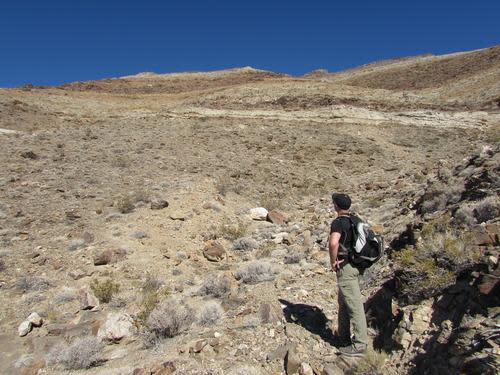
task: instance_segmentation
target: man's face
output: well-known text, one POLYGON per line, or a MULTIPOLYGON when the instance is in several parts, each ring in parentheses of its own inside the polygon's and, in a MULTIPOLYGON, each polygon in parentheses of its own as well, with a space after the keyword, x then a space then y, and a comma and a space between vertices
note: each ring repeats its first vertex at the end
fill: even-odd
POLYGON ((333 201, 329 206, 330 211, 338 213, 338 207, 333 201))

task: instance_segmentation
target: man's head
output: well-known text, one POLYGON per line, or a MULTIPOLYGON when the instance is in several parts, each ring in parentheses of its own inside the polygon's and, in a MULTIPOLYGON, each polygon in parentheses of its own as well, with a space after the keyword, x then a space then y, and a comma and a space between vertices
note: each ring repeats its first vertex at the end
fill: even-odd
POLYGON ((340 193, 333 193, 332 196, 332 201, 335 207, 336 211, 344 210, 348 210, 351 206, 351 201, 350 197, 346 194, 340 193))

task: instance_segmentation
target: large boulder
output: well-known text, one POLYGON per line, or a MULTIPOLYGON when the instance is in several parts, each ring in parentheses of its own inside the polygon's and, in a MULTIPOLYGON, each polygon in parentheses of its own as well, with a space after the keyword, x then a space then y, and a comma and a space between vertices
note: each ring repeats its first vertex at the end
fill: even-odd
POLYGON ((255 207, 257 208, 252 208, 249 212, 251 219, 259 221, 264 221, 267 219, 268 211, 268 210, 263 207, 255 207))
POLYGON ((124 338, 132 336, 135 332, 135 328, 133 319, 129 315, 125 313, 110 313, 107 317, 106 321, 100 327, 97 334, 98 338, 105 341, 115 342, 119 341, 124 338))

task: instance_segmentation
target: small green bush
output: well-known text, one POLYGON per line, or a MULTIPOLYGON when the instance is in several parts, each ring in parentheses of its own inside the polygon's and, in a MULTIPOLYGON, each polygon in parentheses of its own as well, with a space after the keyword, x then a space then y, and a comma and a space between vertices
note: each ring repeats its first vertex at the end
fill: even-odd
POLYGON ((103 280, 105 281, 100 281, 96 279, 93 279, 90 285, 91 290, 101 303, 109 303, 114 294, 119 291, 119 284, 115 283, 113 280, 109 279, 103 280))

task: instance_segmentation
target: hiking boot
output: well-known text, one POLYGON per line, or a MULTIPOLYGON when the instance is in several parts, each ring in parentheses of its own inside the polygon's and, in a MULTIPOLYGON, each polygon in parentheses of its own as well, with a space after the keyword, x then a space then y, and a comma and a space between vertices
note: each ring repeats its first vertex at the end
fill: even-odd
POLYGON ((337 347, 338 348, 350 346, 351 344, 352 343, 350 338, 341 338, 337 336, 334 336, 333 341, 333 346, 337 347))
POLYGON ((366 351, 366 346, 360 346, 356 347, 355 345, 348 345, 350 346, 346 346, 339 348, 340 355, 348 357, 361 357, 365 355, 366 351))

